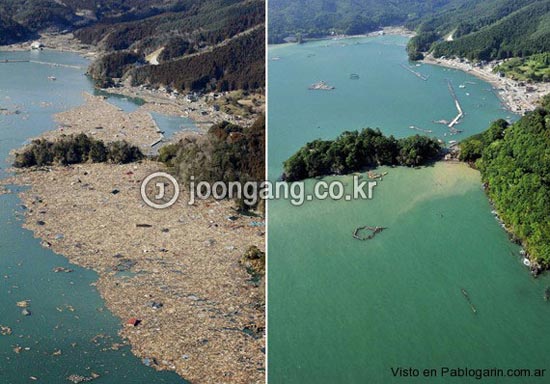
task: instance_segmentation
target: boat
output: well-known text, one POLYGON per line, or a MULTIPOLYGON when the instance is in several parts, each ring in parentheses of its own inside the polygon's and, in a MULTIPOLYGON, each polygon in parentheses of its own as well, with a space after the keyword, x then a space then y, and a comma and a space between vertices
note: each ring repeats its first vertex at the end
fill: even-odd
POLYGON ((523 258, 523 264, 528 267, 531 267, 531 261, 527 258, 523 258))
POLYGON ((464 84, 460 84, 459 87, 459 88, 463 88, 461 89, 465 88, 465 85, 464 84))
POLYGON ((354 73, 350 74, 350 79, 351 79, 355 80, 360 78, 361 77, 357 74, 354 73))
POLYGON ((550 287, 547 287, 545 291, 544 297, 545 301, 550 301, 550 287))
POLYGON ((54 76, 48 76, 48 79, 52 81, 55 81, 56 79, 56 77, 54 76))

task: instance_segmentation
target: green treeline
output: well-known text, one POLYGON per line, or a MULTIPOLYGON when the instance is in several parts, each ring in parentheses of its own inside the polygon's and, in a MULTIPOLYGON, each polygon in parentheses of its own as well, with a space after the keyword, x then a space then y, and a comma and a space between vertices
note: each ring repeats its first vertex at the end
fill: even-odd
POLYGON ((258 0, 246 1, 210 0, 199 2, 190 0, 180 4, 181 11, 175 12, 166 12, 143 19, 124 22, 108 20, 76 31, 75 36, 85 43, 98 45, 108 53, 101 57, 91 66, 89 72, 99 85, 112 85, 114 78, 131 78, 134 85, 149 84, 155 87, 166 86, 179 90, 219 90, 258 89, 264 87, 264 46, 265 39, 263 26, 265 13, 265 2, 258 0), (164 48, 158 58, 159 65, 145 65, 145 57, 160 48, 164 48), (254 32, 246 33, 254 28, 254 32))
POLYGON ((441 8, 454 1, 464 1, 462 0, 411 0, 401 1, 371 0, 356 1, 328 0, 270 0, 269 4, 269 31, 268 38, 270 44, 282 43, 290 35, 300 35, 308 38, 327 36, 332 32, 350 35, 362 34, 377 30, 384 26, 403 25, 441 8))
MULTIPOLYGON (((252 126, 245 128, 226 122, 212 126, 206 135, 200 136, 194 135, 183 139, 176 143, 162 147, 159 152, 159 160, 173 168, 178 178, 185 183, 189 182, 193 175, 195 182, 206 181, 212 183, 219 181, 228 182, 238 181, 245 184, 247 181, 262 182, 265 178, 265 116, 260 116, 252 126)), ((241 200, 241 208, 246 208, 241 200)))
POLYGON ((550 3, 546 0, 490 0, 482 2, 465 1, 463 5, 448 9, 433 16, 424 19, 417 27, 418 34, 409 42, 408 49, 410 59, 421 58, 420 53, 429 51, 433 52, 434 57, 462 57, 472 60, 491 60, 515 57, 526 57, 537 53, 550 52, 550 3), (452 41, 442 41, 445 35, 452 35, 452 41), (434 40, 434 33, 438 38, 434 40), (423 43, 431 41, 428 45, 423 43))
POLYGON ((385 137, 379 129, 366 128, 360 131, 345 132, 334 140, 316 140, 307 144, 299 150, 284 163, 284 179, 291 182, 309 178, 334 174, 346 174, 381 165, 392 165, 415 166, 424 165, 440 156, 442 149, 438 141, 429 137, 417 135, 396 140, 393 136, 385 137))
POLYGON ((508 77, 520 81, 550 82, 550 52, 546 52, 544 53, 537 54, 523 58, 512 58, 495 67, 494 71, 504 73, 508 77))
POLYGON ((424 58, 423 52, 429 51, 433 43, 439 40, 439 36, 436 32, 432 31, 425 31, 427 32, 422 32, 410 39, 407 45, 407 51, 409 59, 413 61, 420 60, 424 58))
POLYGON ((124 141, 118 141, 105 144, 101 141, 89 137, 84 133, 76 135, 63 136, 55 141, 49 141, 45 139, 39 139, 35 140, 21 151, 16 153, 15 157, 14 166, 19 168, 37 166, 43 166, 55 164, 67 165, 88 162, 108 162, 120 164, 141 160, 144 156, 138 147, 131 145, 124 141))
POLYGON ((67 0, 60 1, 56 0, 0 0, 0 44, 6 44, 30 39, 39 38, 39 31, 58 32, 69 30, 77 30, 83 27, 100 22, 118 22, 143 19, 152 16, 181 9, 183 1, 179 0, 67 0))
POLYGON ((120 78, 124 76, 125 72, 131 68, 136 63, 144 63, 144 58, 143 56, 131 51, 116 51, 105 55, 91 64, 88 69, 88 73, 100 87, 106 87, 114 85, 113 84, 112 78, 120 78))
POLYGON ((550 264, 550 97, 546 97, 544 106, 529 113, 512 125, 500 120, 492 124, 488 131, 465 140, 461 145, 461 160, 473 162, 480 171, 488 194, 501 218, 514 235, 522 242, 528 254, 547 268, 550 264))

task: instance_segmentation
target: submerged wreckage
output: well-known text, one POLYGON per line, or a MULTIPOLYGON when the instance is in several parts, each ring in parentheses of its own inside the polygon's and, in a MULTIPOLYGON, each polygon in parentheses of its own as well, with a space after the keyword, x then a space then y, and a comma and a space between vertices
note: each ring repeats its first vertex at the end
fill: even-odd
POLYGON ((356 228, 353 233, 353 238, 360 240, 369 240, 373 238, 379 233, 388 228, 384 227, 380 227, 376 226, 377 227, 367 226, 362 226, 356 228), (371 232, 370 234, 366 235, 361 235, 361 233, 367 231, 371 232))

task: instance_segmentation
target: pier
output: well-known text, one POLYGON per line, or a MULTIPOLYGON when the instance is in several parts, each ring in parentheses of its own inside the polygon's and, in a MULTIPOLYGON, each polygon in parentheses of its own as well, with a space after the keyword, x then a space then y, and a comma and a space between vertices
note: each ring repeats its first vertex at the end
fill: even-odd
POLYGON ((30 61, 28 60, 17 60, 3 59, 5 60, 0 60, 0 63, 27 63, 30 61))
POLYGON ((400 66, 413 74, 424 81, 427 81, 428 79, 428 77, 414 70, 408 66, 404 64, 400 64, 400 66))
POLYGON ((59 67, 70 68, 74 69, 85 70, 86 68, 81 66, 65 64, 49 62, 40 61, 36 60, 19 60, 3 59, 5 60, 0 60, 0 63, 30 63, 37 64, 46 65, 54 67, 59 67))
POLYGON ((450 93, 455 103, 458 113, 456 117, 448 124, 448 127, 452 129, 457 124, 458 124, 464 115, 463 111, 457 97, 454 89, 450 80, 447 79, 448 87, 450 93))
POLYGON ((48 65, 54 67, 60 67, 76 69, 82 70, 86 69, 85 67, 74 65, 64 64, 48 62, 33 60, 29 60, 28 62, 35 64, 48 65))
POLYGON ((432 133, 432 130, 426 129, 421 128, 414 125, 409 126, 409 129, 411 129, 425 133, 432 133))

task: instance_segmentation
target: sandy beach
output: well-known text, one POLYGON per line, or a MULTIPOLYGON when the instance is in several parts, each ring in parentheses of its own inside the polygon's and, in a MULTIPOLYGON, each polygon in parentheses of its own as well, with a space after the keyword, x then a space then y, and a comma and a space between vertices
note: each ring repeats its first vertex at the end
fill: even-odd
POLYGON ((478 65, 474 65, 463 59, 436 59, 428 54, 422 62, 429 64, 440 65, 448 68, 460 70, 468 73, 490 83, 494 88, 497 94, 502 101, 503 105, 510 111, 521 114, 535 109, 540 98, 550 92, 550 83, 529 83, 519 82, 499 75, 493 72, 494 67, 500 62, 490 62, 482 66, 478 65))

